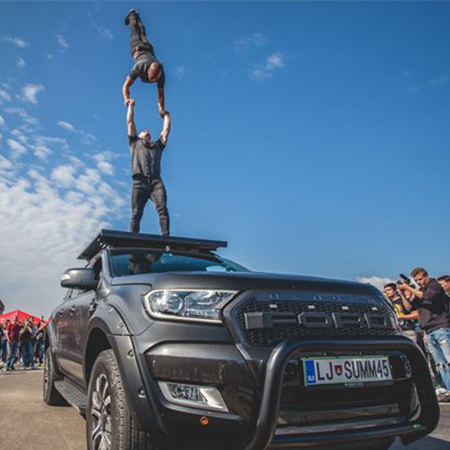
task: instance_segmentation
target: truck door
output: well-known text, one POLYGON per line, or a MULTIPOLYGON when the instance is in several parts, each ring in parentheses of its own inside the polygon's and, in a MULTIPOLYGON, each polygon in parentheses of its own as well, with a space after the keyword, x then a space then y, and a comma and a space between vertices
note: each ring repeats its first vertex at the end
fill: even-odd
POLYGON ((76 377, 78 382, 87 386, 88 380, 84 381, 84 353, 87 343, 88 337, 88 327, 92 316, 95 312, 102 290, 102 257, 100 256, 91 262, 90 267, 94 268, 95 272, 95 276, 99 283, 96 290, 92 290, 86 293, 77 300, 78 315, 77 338, 76 350, 77 354, 76 358, 77 362, 77 370, 76 377))
POLYGON ((77 298, 80 294, 80 291, 75 290, 71 290, 66 297, 64 302, 57 310, 55 317, 55 323, 57 347, 57 363, 62 372, 71 377, 74 369, 72 364, 74 343, 75 334, 77 325, 77 321, 75 303, 77 298))

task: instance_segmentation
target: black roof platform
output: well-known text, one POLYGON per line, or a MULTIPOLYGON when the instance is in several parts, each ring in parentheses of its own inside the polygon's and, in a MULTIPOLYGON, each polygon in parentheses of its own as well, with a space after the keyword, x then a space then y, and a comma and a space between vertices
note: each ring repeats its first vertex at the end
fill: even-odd
POLYGON ((138 247, 145 248, 163 250, 168 247, 171 250, 177 250, 186 252, 205 253, 209 253, 216 250, 220 247, 227 247, 227 242, 223 241, 216 241, 200 239, 179 237, 169 237, 158 235, 135 233, 103 229, 78 257, 78 259, 84 259, 89 260, 97 254, 102 249, 107 247, 120 248, 138 247))

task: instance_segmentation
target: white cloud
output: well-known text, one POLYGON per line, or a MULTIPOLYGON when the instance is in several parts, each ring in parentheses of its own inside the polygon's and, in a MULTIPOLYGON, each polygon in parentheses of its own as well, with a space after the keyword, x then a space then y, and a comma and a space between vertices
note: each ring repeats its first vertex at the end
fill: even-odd
POLYGON ((111 30, 102 25, 99 25, 94 19, 91 13, 89 13, 89 15, 92 24, 96 30, 99 38, 102 39, 109 40, 113 40, 114 36, 111 30))
POLYGON ((10 43, 20 48, 25 48, 30 46, 29 42, 28 42, 23 39, 19 37, 7 36, 3 36, 2 41, 10 43))
POLYGON ((27 64, 26 63, 24 59, 20 57, 19 58, 17 62, 17 66, 20 68, 25 68, 27 64))
POLYGON ((96 27, 99 37, 103 39, 111 40, 114 38, 113 34, 110 29, 107 28, 101 25, 100 25, 96 27))
POLYGON ((11 101, 11 96, 6 90, 0 89, 0 103, 11 101))
POLYGON ((57 150, 63 150, 68 151, 70 148, 69 144, 67 143, 66 139, 55 137, 36 135, 35 138, 36 144, 39 145, 52 147, 56 147, 57 150))
POLYGON ((0 127, 1 127, 5 126, 6 122, 4 118, 0 115, 0 127))
POLYGON ((245 52, 250 50, 254 48, 260 48, 264 46, 268 41, 267 37, 261 33, 253 33, 252 35, 239 39, 234 42, 234 49, 239 52, 245 52))
POLYGON ((0 180, 2 179, 6 180, 10 180, 12 174, 13 174, 14 170, 14 166, 11 161, 0 154, 0 180))
POLYGON ((32 148, 34 151, 35 156, 39 158, 45 162, 48 158, 52 153, 52 152, 49 148, 42 144, 36 144, 38 145, 33 145, 32 148))
POLYGON ((82 130, 80 130, 74 127, 71 123, 64 121, 59 121, 58 124, 60 127, 72 133, 76 133, 80 135, 81 137, 82 142, 87 145, 91 145, 95 142, 97 142, 97 138, 93 135, 82 130))
POLYGON ((11 150, 11 154, 13 158, 17 159, 18 158, 22 155, 27 152, 27 149, 20 143, 13 139, 9 138, 10 139, 7 139, 8 144, 11 150))
POLYGON ((41 84, 26 84, 22 89, 22 100, 36 105, 38 103, 37 98, 37 94, 45 90, 44 86, 41 84))
POLYGON ((75 172, 75 168, 73 166, 63 165, 65 166, 60 166, 54 169, 51 175, 52 178, 59 186, 67 188, 73 186, 75 182, 75 178, 74 176, 75 172))
POLYGON ((180 79, 184 77, 186 73, 186 70, 184 66, 179 66, 172 71, 172 72, 174 75, 176 77, 180 79))
POLYGON ((103 173, 107 175, 113 175, 114 173, 113 166, 107 160, 105 153, 102 153, 94 155, 94 158, 97 162, 97 168, 103 173))
POLYGON ((29 134, 37 132, 40 127, 39 121, 35 117, 31 116, 22 108, 5 108, 4 111, 11 115, 16 115, 22 119, 22 123, 16 129, 15 133, 20 133, 24 136, 25 134, 29 134))
POLYGON ((273 70, 283 68, 285 65, 283 57, 281 53, 277 52, 277 53, 270 55, 267 59, 267 61, 266 66, 267 70, 273 70))
POLYGON ((32 125, 36 125, 40 122, 36 118, 29 115, 23 108, 18 108, 14 107, 12 108, 5 108, 4 111, 12 115, 17 115, 22 118, 24 122, 29 124, 32 125))
POLYGON ((66 40, 62 35, 57 35, 57 41, 61 48, 61 51, 65 52, 69 47, 69 45, 66 40))
POLYGON ((60 127, 68 131, 73 132, 75 131, 75 127, 71 124, 67 122, 63 121, 59 121, 58 124, 60 127))
MULTIPOLYGON (((42 168, 38 167, 11 180, 0 177, 0 234, 2 238, 0 249, 0 272, 2 276, 2 297, 11 310, 19 308, 38 315, 49 313, 62 297, 63 291, 59 286, 59 279, 64 270, 70 267, 82 267, 83 263, 75 259, 88 242, 90 242, 100 229, 110 226, 108 221, 120 214, 124 206, 124 201, 114 189, 104 182, 96 169, 86 168, 78 178, 76 169, 70 166, 58 166, 50 175, 46 175, 42 168), (76 188, 77 180, 84 176, 87 183, 92 183, 92 189, 87 190, 76 188)), ((11 172, 14 164, 0 156, 0 169, 11 172)))
POLYGON ((54 58, 53 54, 50 54, 50 53, 46 55, 47 59, 49 60, 53 60, 54 58))
POLYGON ((10 130, 10 134, 14 136, 17 140, 21 142, 22 144, 27 145, 29 144, 29 140, 28 135, 25 134, 23 130, 17 128, 10 130))
POLYGON ((11 169, 13 166, 13 164, 7 159, 1 155, 0 156, 0 169, 11 169))
POLYGON ((442 75, 430 80, 428 83, 431 87, 437 87, 445 85, 449 83, 450 79, 448 75, 442 75))
POLYGON ((93 135, 92 134, 81 131, 78 132, 82 135, 82 142, 87 145, 90 145, 97 141, 97 138, 93 135))
POLYGON ((252 72, 252 78, 259 81, 262 81, 273 77, 275 71, 282 69, 286 66, 285 60, 283 54, 279 51, 268 56, 264 64, 255 67, 252 72))
POLYGON ((389 278, 385 278, 374 276, 372 277, 357 277, 357 281, 361 282, 362 283, 370 284, 374 286, 381 291, 383 291, 383 289, 386 284, 395 282, 395 281, 389 278))
POLYGON ((84 174, 80 176, 76 182, 76 188, 86 194, 95 194, 97 190, 97 185, 100 183, 101 179, 100 173, 95 169, 90 168, 86 169, 84 174))

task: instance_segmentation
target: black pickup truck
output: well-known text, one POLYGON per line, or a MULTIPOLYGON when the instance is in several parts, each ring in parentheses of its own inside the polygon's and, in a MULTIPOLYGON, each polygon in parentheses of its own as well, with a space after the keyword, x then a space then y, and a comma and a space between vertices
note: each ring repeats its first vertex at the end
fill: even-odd
POLYGON ((417 346, 400 334, 393 310, 374 287, 360 283, 318 278, 253 272, 216 254, 227 242, 138 234, 103 230, 78 258, 88 261, 85 267, 66 270, 60 283, 69 290, 54 312, 47 332, 43 396, 48 405, 68 403, 86 417, 88 450, 207 450, 255 450, 291 448, 384 450, 399 436, 405 444, 415 441, 433 430, 439 421, 439 410, 425 358, 417 346))

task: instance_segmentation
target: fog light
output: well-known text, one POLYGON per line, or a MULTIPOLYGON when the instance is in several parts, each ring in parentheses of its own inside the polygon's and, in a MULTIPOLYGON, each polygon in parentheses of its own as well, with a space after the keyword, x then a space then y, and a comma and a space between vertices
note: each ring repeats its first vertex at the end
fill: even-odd
POLYGON ((228 409, 218 389, 214 387, 193 385, 159 381, 159 385, 166 400, 171 403, 198 408, 223 411, 228 413, 228 409))

